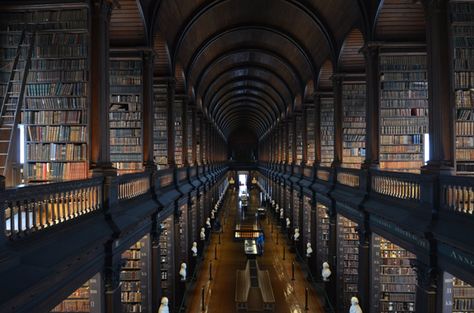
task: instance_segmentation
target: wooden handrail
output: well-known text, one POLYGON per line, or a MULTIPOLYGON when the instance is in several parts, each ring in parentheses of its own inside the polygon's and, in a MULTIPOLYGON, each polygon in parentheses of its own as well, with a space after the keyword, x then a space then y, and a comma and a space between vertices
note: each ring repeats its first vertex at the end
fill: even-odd
POLYGON ((360 175, 361 171, 359 170, 347 168, 338 168, 336 177, 337 181, 339 184, 354 188, 359 188, 360 182, 360 175))
POLYGON ((0 200, 2 207, 3 223, 2 227, 6 236, 11 239, 22 237, 32 232, 38 231, 76 218, 83 215, 99 210, 103 207, 103 187, 104 179, 101 177, 91 179, 47 184, 9 189, 0 194, 0 200))
POLYGON ((452 211, 463 214, 472 216, 474 213, 474 177, 446 176, 440 176, 440 187, 441 191, 439 192, 440 200, 440 210, 452 211))
POLYGON ((119 201, 127 199, 131 199, 137 197, 146 193, 150 191, 151 182, 150 184, 151 177, 150 173, 146 172, 140 173, 135 173, 123 175, 117 177, 118 195, 118 199, 119 201))

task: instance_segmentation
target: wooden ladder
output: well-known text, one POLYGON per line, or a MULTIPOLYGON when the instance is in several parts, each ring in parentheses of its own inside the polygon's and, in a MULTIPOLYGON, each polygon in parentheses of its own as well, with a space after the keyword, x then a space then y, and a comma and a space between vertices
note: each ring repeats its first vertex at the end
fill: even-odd
POLYGON ((10 163, 15 150, 16 129, 18 125, 20 117, 19 113, 21 109, 27 80, 28 72, 30 67, 33 48, 34 35, 23 30, 20 39, 13 64, 0 110, 0 174, 8 178, 11 168, 10 163))

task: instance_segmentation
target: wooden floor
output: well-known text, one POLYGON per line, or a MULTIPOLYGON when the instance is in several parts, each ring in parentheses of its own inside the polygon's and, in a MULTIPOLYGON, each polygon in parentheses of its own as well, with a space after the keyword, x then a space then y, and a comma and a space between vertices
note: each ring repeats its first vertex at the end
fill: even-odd
MULTIPOLYGON (((243 249, 243 242, 233 240, 233 232, 236 220, 239 214, 237 192, 229 192, 220 216, 223 222, 223 232, 221 236, 221 244, 218 244, 218 234, 214 233, 207 249, 204 260, 202 260, 198 274, 195 281, 188 284, 186 304, 188 313, 199 313, 203 312, 214 313, 225 313, 236 312, 234 300, 237 269, 244 269, 246 261, 243 249), (212 280, 209 280, 209 266, 212 262, 212 280), (201 296, 204 288, 204 310, 201 305, 201 296), (215 260, 215 247, 217 247, 217 260, 215 260)), ((263 256, 258 257, 259 268, 269 270, 272 285, 276 301, 276 313, 324 312, 316 292, 306 279, 305 275, 295 260, 295 254, 289 252, 282 233, 279 234, 279 245, 276 244, 277 226, 273 226, 273 235, 268 220, 262 220, 261 224, 264 228, 265 234, 265 244, 263 256), (308 310, 305 312, 305 287, 309 290, 308 310), (295 261, 295 280, 291 280, 291 263, 295 261), (283 246, 286 250, 286 257, 283 261, 283 246)), ((250 209, 248 213, 252 213, 258 205, 258 192, 254 189, 251 193, 250 209)))

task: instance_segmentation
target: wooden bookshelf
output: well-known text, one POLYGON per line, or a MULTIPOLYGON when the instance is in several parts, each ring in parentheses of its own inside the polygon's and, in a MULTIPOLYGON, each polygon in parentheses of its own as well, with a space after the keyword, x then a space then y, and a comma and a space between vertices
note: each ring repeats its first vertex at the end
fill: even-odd
POLYGON ((200 229, 198 223, 198 200, 196 196, 192 196, 191 200, 190 217, 190 229, 191 233, 189 237, 190 237, 190 243, 197 242, 199 241, 198 235, 200 231, 200 229))
POLYGON ((352 81, 354 82, 345 81, 342 86, 343 127, 343 155, 342 166, 348 168, 360 168, 365 158, 366 122, 366 85, 365 81, 352 81))
POLYGON ((351 297, 356 296, 358 291, 358 255, 359 237, 356 229, 358 224, 338 214, 337 219, 337 241, 338 259, 337 277, 338 289, 342 291, 339 293, 338 306, 341 311, 348 311, 350 306, 350 301, 351 297))
POLYGON ((452 275, 446 272, 443 275, 443 313, 470 313, 474 312, 474 290, 473 286, 452 275))
POLYGON ((142 128, 143 124, 142 113, 143 90, 142 61, 140 57, 131 57, 129 58, 122 57, 118 58, 111 58, 110 63, 110 98, 109 117, 110 139, 110 157, 119 174, 131 173, 141 171, 143 167, 142 136, 142 128))
POLYGON ((474 312, 474 288, 469 284, 459 279, 460 278, 453 277, 453 308, 452 313, 469 313, 474 312))
POLYGON ((316 144, 315 139, 316 111, 314 107, 307 107, 305 116, 306 120, 306 125, 307 147, 307 158, 306 162, 307 166, 311 166, 314 164, 316 157, 316 144))
POLYGON ((148 292, 149 284, 148 280, 150 267, 149 254, 150 247, 148 234, 146 235, 127 250, 122 253, 122 258, 125 262, 121 269, 120 277, 121 285, 121 299, 123 312, 149 312, 149 299, 148 292))
POLYGON ((51 310, 51 312, 73 313, 100 313, 100 291, 99 287, 100 283, 100 274, 96 274, 96 275, 86 282, 72 293, 65 299, 51 310))
POLYGON ((167 296, 172 304, 174 292, 174 264, 173 266, 174 259, 174 255, 173 251, 174 247, 173 224, 173 217, 169 217, 161 223, 162 231, 159 238, 160 254, 161 285, 162 296, 167 296))
MULTIPOLYGON (((292 229, 299 228, 301 234, 302 231, 300 223, 300 203, 299 192, 295 190, 293 190, 292 195, 293 195, 292 200, 292 210, 293 208, 292 217, 292 229)), ((292 231, 293 235, 294 231, 292 231)))
POLYGON ((317 214, 316 236, 317 240, 317 259, 318 269, 322 269, 322 264, 328 261, 329 255, 328 247, 329 237, 329 221, 328 208, 321 203, 317 202, 316 206, 317 214))
POLYGON ((294 141, 294 131, 293 122, 291 118, 287 120, 287 129, 288 143, 288 147, 284 147, 287 152, 287 156, 288 164, 292 164, 294 160, 293 159, 293 149, 295 148, 294 141))
POLYGON ((157 166, 157 169, 163 169, 168 167, 168 120, 167 122, 168 114, 168 86, 165 82, 161 84, 154 84, 154 130, 153 128, 154 136, 153 138, 154 142, 154 161, 157 166))
POLYGON ((177 239, 176 243, 178 244, 179 248, 179 255, 177 255, 176 264, 178 268, 182 262, 188 262, 188 256, 189 252, 188 245, 190 249, 188 242, 188 222, 189 224, 188 215, 188 207, 187 203, 184 203, 179 206, 179 211, 180 213, 178 219, 178 227, 176 235, 177 239))
POLYGON ((175 96, 174 104, 173 108, 174 112, 175 134, 174 132, 175 148, 174 154, 175 160, 176 167, 180 167, 184 166, 184 153, 187 153, 183 149, 184 138, 183 137, 183 114, 184 106, 185 102, 182 96, 175 96))
POLYGON ((373 276, 372 274, 373 286, 372 294, 374 301, 374 305, 371 312, 376 313, 395 312, 406 313, 415 311, 416 287, 416 274, 413 268, 411 267, 410 262, 416 258, 414 254, 394 244, 382 237, 374 234, 372 238, 372 258, 373 276))
POLYGON ((295 221, 293 221, 293 209, 292 211, 293 205, 293 200, 292 196, 291 187, 289 186, 288 185, 285 189, 284 187, 285 206, 283 209, 285 210, 285 220, 287 216, 289 219, 290 217, 291 223, 290 227, 293 228, 294 224, 295 226, 295 221))
POLYGON ((186 133, 187 139, 187 159, 190 166, 194 166, 193 151, 194 150, 193 143, 194 130, 193 125, 193 111, 191 108, 187 108, 187 121, 186 125, 187 129, 186 133))
POLYGON ((320 116, 321 150, 321 166, 330 166, 334 159, 334 100, 331 96, 327 98, 320 98, 320 116))
POLYGON ((474 69, 474 2, 470 1, 451 1, 450 6, 451 31, 453 58, 453 89, 455 101, 455 105, 456 159, 456 169, 458 173, 472 174, 474 171, 474 69))
POLYGON ((196 146, 195 144, 196 153, 197 165, 201 165, 201 151, 202 147, 201 132, 201 116, 196 114, 196 118, 195 127, 193 131, 194 135, 196 139, 196 146))
POLYGON ((424 135, 428 133, 428 91, 426 53, 386 54, 380 54, 380 79, 381 83, 380 102, 380 168, 387 170, 394 171, 419 172, 420 167, 424 165, 424 135))
MULTIPOLYGON (((25 86, 24 101, 22 106, 20 123, 25 125, 25 153, 24 176, 27 183, 63 180, 79 179, 87 177, 87 157, 88 153, 87 134, 88 69, 89 45, 88 10, 84 7, 65 9, 43 9, 8 12, 1 14, 0 29, 0 39, 2 54, 0 73, 0 91, 4 96, 5 81, 12 67, 12 61, 21 32, 25 30, 25 37, 33 43, 32 57, 19 62, 31 62, 25 86)), ((19 91, 21 87, 20 72, 14 74, 13 79, 19 79, 13 86, 13 90, 19 91)), ((26 55, 26 51, 22 51, 22 55, 26 55)))
POLYGON ((295 127, 296 132, 295 137, 296 158, 295 162, 296 162, 297 165, 301 164, 303 160, 303 139, 304 125, 303 118, 302 114, 296 114, 295 121, 296 124, 295 127))
POLYGON ((308 243, 312 243, 311 231, 312 215, 311 210, 312 212, 311 201, 312 201, 311 197, 304 195, 303 198, 303 223, 301 231, 302 237, 303 242, 304 252, 306 252, 306 244, 308 243))

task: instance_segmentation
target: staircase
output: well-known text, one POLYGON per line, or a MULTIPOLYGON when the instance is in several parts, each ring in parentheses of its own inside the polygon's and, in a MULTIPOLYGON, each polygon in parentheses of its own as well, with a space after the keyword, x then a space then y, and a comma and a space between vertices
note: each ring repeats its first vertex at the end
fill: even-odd
POLYGON ((20 119, 20 112, 22 105, 28 73, 31 62, 33 47, 34 34, 23 31, 17 48, 10 75, 0 110, 0 174, 6 177, 7 183, 12 180, 12 176, 10 162, 14 159, 13 155, 16 153, 15 138, 18 123, 20 119))

